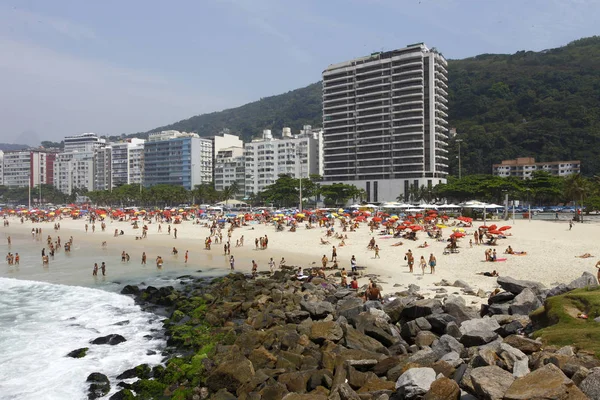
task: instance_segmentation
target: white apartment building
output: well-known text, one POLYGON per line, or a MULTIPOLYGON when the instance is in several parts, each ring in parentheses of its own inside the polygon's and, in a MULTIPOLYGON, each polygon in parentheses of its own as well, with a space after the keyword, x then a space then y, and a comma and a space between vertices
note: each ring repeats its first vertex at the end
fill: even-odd
POLYGON ((54 164, 54 185, 57 189, 66 194, 71 194, 74 189, 78 189, 85 188, 90 191, 95 190, 95 172, 94 174, 95 155, 93 151, 74 151, 72 152, 65 152, 57 154, 54 164))
POLYGON ((441 54, 419 42, 398 50, 374 53, 369 56, 331 65, 323 73, 324 182, 352 184, 367 191, 367 202, 379 202, 393 200, 400 195, 407 195, 411 186, 433 186, 446 181, 448 165, 447 156, 448 79, 447 62, 441 54))
POLYGON ((271 130, 264 130, 262 137, 244 145, 245 169, 245 196, 261 192, 265 187, 274 183, 281 174, 288 174, 296 178, 307 178, 312 174, 319 174, 319 133, 311 130, 305 131, 298 135, 292 135, 290 128, 283 128, 281 139, 273 138, 271 130))
POLYGON ((3 184, 11 188, 32 186, 33 187, 42 184, 53 184, 53 170, 55 153, 34 149, 30 150, 8 151, 4 153, 2 162, 3 166, 3 184))
POLYGON ((231 147, 222 149, 218 151, 215 157, 214 172, 214 186, 217 191, 221 191, 229 187, 235 182, 236 182, 239 188, 239 194, 245 194, 245 165, 244 148, 240 146, 241 147, 231 147))
POLYGON ((200 179, 201 184, 207 183, 211 183, 213 180, 213 141, 209 138, 199 137, 199 149, 200 179))
POLYGON ((544 171, 556 176, 566 176, 580 173, 581 169, 581 162, 578 160, 541 162, 536 162, 534 158, 530 157, 523 157, 512 160, 505 160, 501 161, 501 164, 493 164, 493 175, 503 177, 517 177, 521 179, 528 179, 532 177, 533 172, 538 171, 544 171))
POLYGON ((110 146, 96 148, 94 151, 94 181, 93 190, 110 190, 112 187, 112 177, 111 168, 112 170, 111 160, 112 150, 110 146))
POLYGON ((4 153, 1 149, 0 152, 0 185, 4 185, 4 153))
POLYGON ((64 147, 63 151, 67 153, 75 151, 81 152, 88 151, 92 151, 98 148, 105 147, 106 143, 105 139, 99 137, 94 133, 83 133, 83 134, 71 136, 64 137, 64 147))
POLYGON ((144 139, 131 138, 121 142, 115 143, 111 143, 111 176, 112 188, 126 184, 141 184, 143 179, 143 167, 144 139))

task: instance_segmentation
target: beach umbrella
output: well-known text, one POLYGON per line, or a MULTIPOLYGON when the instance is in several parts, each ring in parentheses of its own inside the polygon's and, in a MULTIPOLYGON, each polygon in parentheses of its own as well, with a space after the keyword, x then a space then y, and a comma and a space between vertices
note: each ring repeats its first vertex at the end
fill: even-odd
POLYGON ((453 236, 457 238, 461 238, 466 236, 466 234, 461 232, 456 232, 451 235, 452 236, 453 236))
POLYGON ((486 225, 481 225, 480 228, 487 229, 488 229, 488 226, 486 225))
POLYGON ((297 216, 295 217, 301 218, 305 218, 305 214, 303 213, 299 213, 295 215, 297 216))
POLYGON ((497 230, 488 230, 488 233, 497 235, 502 234, 502 232, 497 230))
POLYGON ((439 228, 447 228, 447 226, 443 224, 437 224, 436 226, 439 228))
POLYGON ((382 220, 382 218, 380 217, 376 217, 372 218, 372 221, 377 222, 381 222, 382 220))
POLYGON ((497 225, 493 224, 494 225, 490 225, 488 228, 488 230, 495 230, 497 229, 497 225))
POLYGON ((421 226, 417 225, 414 225, 410 226, 410 228, 412 231, 418 231, 424 229, 421 226))
POLYGON ((498 231, 503 231, 511 229, 511 226, 503 226, 499 228, 498 231))

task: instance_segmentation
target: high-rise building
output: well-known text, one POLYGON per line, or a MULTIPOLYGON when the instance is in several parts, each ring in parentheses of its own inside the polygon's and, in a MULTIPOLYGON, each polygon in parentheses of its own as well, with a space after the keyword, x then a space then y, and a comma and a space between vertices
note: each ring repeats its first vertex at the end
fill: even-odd
POLYGON ((4 185, 4 153, 1 149, 0 152, 0 185, 4 185))
POLYGON ((292 135, 290 128, 283 128, 281 139, 274 138, 270 130, 264 130, 262 137, 244 145, 245 167, 245 192, 246 196, 259 193, 267 186, 273 184, 281 174, 287 174, 297 178, 307 178, 312 174, 319 174, 319 131, 305 130, 297 135, 292 135))
POLYGON ((433 186, 444 182, 447 175, 447 95, 447 62, 441 54, 419 43, 398 50, 374 53, 369 56, 331 65, 323 73, 323 102, 324 182, 338 182, 352 184, 367 191, 367 201, 374 202, 394 200, 400 195, 407 196, 411 186, 433 186))
POLYGON ((104 138, 100 138, 94 133, 83 133, 83 134, 71 136, 64 137, 64 152, 70 152, 77 151, 81 152, 86 151, 93 151, 98 148, 106 146, 106 142, 104 138))
POLYGON ((115 187, 127 184, 142 184, 143 168, 144 139, 131 138, 121 142, 111 143, 111 175, 112 187, 115 187))
POLYGON ((245 191, 245 168, 244 147, 230 147, 219 150, 215 157, 214 170, 214 186, 217 191, 221 191, 229 187, 235 182, 239 189, 239 194, 243 194, 245 191))
POLYGON ((63 152, 56 155, 56 159, 54 165, 54 185, 57 189, 66 194, 70 194, 77 189, 86 189, 90 191, 96 190, 95 185, 95 181, 96 177, 94 169, 95 159, 95 155, 94 151, 73 151, 69 152, 63 152))
POLYGON ((219 134, 212 137, 211 138, 213 146, 212 147, 212 157, 213 155, 212 166, 213 171, 212 182, 216 183, 216 171, 215 173, 217 155, 220 151, 224 149, 235 148, 243 148, 244 144, 242 140, 237 135, 233 135, 229 133, 229 129, 223 129, 219 134))
POLYGON ((94 152, 94 190, 110 190, 112 187, 112 160, 111 162, 112 149, 109 145, 105 147, 97 147, 94 152))
POLYGON ((29 186, 34 187, 41 184, 53 185, 53 175, 54 163, 56 154, 50 151, 39 149, 26 150, 10 151, 4 153, 3 162, 3 184, 9 187, 25 187, 29 186))
MULTIPOLYGON (((164 132, 150 134, 144 146, 144 170, 143 185, 148 187, 158 184, 180 185, 189 190, 202 183, 202 155, 201 148, 204 141, 196 134, 174 131, 162 131, 164 132)), ((212 179, 212 169, 208 174, 209 183, 212 179)), ((208 146, 210 152, 213 146, 209 139, 208 146)), ((212 155, 210 159, 212 163, 212 155)))

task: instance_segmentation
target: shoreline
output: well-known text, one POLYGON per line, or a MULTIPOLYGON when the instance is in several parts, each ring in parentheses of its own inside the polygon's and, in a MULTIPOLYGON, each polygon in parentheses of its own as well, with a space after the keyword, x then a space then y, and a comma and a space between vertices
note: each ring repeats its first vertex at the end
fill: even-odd
MULTIPOLYGON (((344 232, 346 246, 340 247, 340 240, 328 238, 329 244, 322 246, 320 239, 325 237, 325 228, 305 229, 301 224, 296 232, 277 232, 273 226, 253 222, 233 231, 231 253, 235 258, 235 272, 251 273, 252 259, 257 262, 259 271, 269 271, 268 260, 273 257, 277 269, 281 257, 285 257, 287 265, 305 268, 320 267, 323 254, 330 258, 332 246, 336 245, 340 269, 350 270, 350 257, 355 254, 359 266, 365 267, 359 280, 361 286, 367 283, 369 277, 376 276, 384 294, 391 294, 415 283, 425 295, 434 297, 442 279, 452 284, 457 280, 465 281, 476 291, 480 289, 489 293, 497 287, 495 279, 476 274, 494 270, 518 279, 539 281, 549 287, 556 283, 571 281, 585 271, 594 272, 595 259, 587 260, 574 257, 586 253, 594 255, 595 239, 600 227, 599 223, 576 224, 570 232, 567 220, 554 221, 516 220, 514 226, 510 220, 493 222, 510 226, 511 236, 500 241, 496 248, 499 258, 507 258, 502 262, 484 262, 484 252, 489 246, 468 246, 474 228, 466 228, 467 236, 459 241, 459 254, 443 255, 444 243, 431 240, 421 232, 416 242, 371 234, 365 223, 355 232, 344 232), (436 274, 430 275, 428 267, 425 274, 421 274, 418 260, 422 254, 427 260, 430 253, 437 258, 436 274), (409 248, 415 255, 415 272, 410 274, 403 258, 409 248), (255 250, 254 239, 266 235, 269 239, 268 249, 255 250), (381 259, 374 259, 374 253, 366 247, 373 236, 379 246, 381 259), (504 250, 509 244, 516 251, 528 251, 526 256, 503 255, 504 250), (235 243, 244 234, 244 247, 235 247, 235 243), (390 245, 401 240, 404 244, 396 248, 390 245), (425 240, 430 246, 424 249, 418 248, 425 240)), ((166 233, 168 224, 162 224, 163 232, 157 233, 157 223, 149 223, 148 238, 135 241, 142 229, 133 229, 130 222, 106 221, 106 232, 101 232, 99 223, 95 232, 85 232, 85 220, 73 220, 66 218, 60 221, 61 230, 54 232, 52 223, 21 223, 12 216, 9 228, 4 228, 5 238, 9 235, 30 235, 32 228, 43 228, 41 238, 34 243, 40 248, 46 246, 45 238, 50 234, 54 240, 58 234, 64 243, 70 235, 74 237, 75 246, 85 251, 101 251, 107 261, 107 280, 134 282, 147 276, 160 277, 175 277, 181 275, 204 276, 221 276, 230 272, 229 258, 224 255, 222 244, 213 244, 211 250, 204 250, 204 240, 209 234, 209 228, 188 221, 172 226, 178 228, 178 239, 166 233), (120 255, 123 250, 130 254, 132 260, 121 267, 120 255), (153 262, 159 254, 165 263, 160 271, 153 262), (140 266, 141 252, 147 253, 147 266, 140 266), (124 230, 124 236, 113 237, 115 229, 124 230), (189 262, 184 263, 185 250, 189 250, 189 262), (172 246, 179 250, 178 256, 171 255, 172 246), (102 250, 102 241, 107 241, 106 249, 102 250)), ((467 296, 467 301, 480 304, 483 298, 475 296, 467 296)), ((91 276, 92 265, 81 266, 91 276)), ((444 237, 448 237, 451 228, 443 228, 444 237)), ((33 279, 24 274, 17 276, 13 276, 19 279, 33 279)), ((328 269, 326 275, 334 274, 339 271, 328 269)), ((79 250, 75 250, 69 257, 76 258, 79 250)), ((85 281, 66 283, 85 285, 85 281)), ((11 249, 16 249, 18 245, 14 240, 11 249)), ((482 224, 476 221, 475 227, 482 224)), ((336 225, 336 232, 341 229, 336 225)))

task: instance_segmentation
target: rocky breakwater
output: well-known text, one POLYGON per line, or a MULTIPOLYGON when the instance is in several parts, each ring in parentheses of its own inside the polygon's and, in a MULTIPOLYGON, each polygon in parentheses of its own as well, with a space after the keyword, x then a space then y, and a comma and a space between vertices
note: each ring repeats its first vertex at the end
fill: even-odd
POLYGON ((462 297, 449 295, 442 298, 424 299, 417 287, 385 298, 383 304, 377 301, 363 301, 357 292, 336 286, 331 282, 317 278, 304 283, 283 272, 278 272, 269 278, 252 280, 241 274, 232 274, 209 283, 199 282, 187 285, 182 291, 148 289, 136 292, 138 300, 162 305, 170 314, 165 322, 171 353, 164 367, 149 368, 142 366, 124 372, 120 386, 124 388, 110 398, 117 399, 142 398, 215 399, 317 399, 363 400, 408 399, 585 399, 600 386, 600 362, 593 354, 570 347, 544 347, 540 340, 534 340, 521 334, 531 323, 526 308, 511 303, 506 314, 491 314, 468 307, 462 297))

